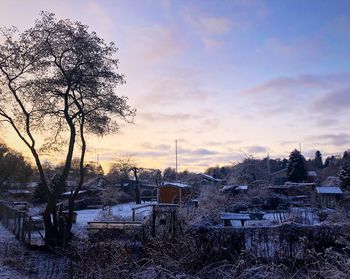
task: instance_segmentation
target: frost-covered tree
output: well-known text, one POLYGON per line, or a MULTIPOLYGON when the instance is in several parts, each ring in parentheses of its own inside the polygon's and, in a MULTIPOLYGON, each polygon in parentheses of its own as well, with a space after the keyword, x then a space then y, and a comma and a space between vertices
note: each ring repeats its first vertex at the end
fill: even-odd
POLYGON ((288 164, 287 171, 288 180, 292 182, 300 182, 304 181, 307 177, 307 172, 305 159, 301 153, 297 150, 296 149, 290 153, 288 164))

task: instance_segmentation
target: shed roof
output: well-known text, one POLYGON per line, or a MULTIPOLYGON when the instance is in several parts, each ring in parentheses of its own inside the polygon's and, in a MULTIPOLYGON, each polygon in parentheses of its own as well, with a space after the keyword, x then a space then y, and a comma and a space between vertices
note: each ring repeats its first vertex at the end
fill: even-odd
POLYGON ((322 187, 316 187, 316 192, 320 194, 341 194, 343 193, 341 189, 338 187, 334 187, 324 186, 322 187))
POLYGON ((307 172, 308 176, 317 176, 317 172, 315 171, 309 171, 307 172))
POLYGON ((164 182, 162 186, 160 187, 165 186, 170 186, 182 188, 186 188, 190 187, 189 185, 184 183, 178 182, 164 182))
MULTIPOLYGON (((62 193, 61 196, 70 196, 72 192, 73 191, 69 191, 62 193)), ((78 193, 78 195, 81 194, 88 192, 87 190, 80 190, 78 193)))
POLYGON ((241 213, 221 213, 221 219, 224 220, 249 220, 251 219, 249 214, 241 213))
POLYGON ((220 190, 222 192, 234 189, 238 186, 235 185, 227 185, 223 186, 220 190))
POLYGON ((271 174, 271 176, 274 176, 280 174, 286 174, 287 170, 287 168, 283 168, 283 169, 277 171, 271 174))
POLYGON ((207 174, 201 173, 198 174, 204 178, 204 179, 214 182, 221 182, 226 180, 220 179, 214 178, 214 177, 207 174))

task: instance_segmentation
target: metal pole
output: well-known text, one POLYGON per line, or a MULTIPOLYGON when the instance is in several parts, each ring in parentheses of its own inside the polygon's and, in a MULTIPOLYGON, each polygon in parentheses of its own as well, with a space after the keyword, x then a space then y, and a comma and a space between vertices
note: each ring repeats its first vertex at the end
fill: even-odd
POLYGON ((176 147, 175 145, 176 149, 175 147, 176 159, 176 170, 175 168, 176 172, 176 181, 177 181, 178 167, 177 151, 177 140, 175 140, 175 143, 176 147))

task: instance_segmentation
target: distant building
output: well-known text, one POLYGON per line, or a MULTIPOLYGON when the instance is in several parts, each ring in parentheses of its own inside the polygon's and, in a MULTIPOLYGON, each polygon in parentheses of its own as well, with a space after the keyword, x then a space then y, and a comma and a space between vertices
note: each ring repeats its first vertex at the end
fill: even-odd
POLYGON ((248 191, 248 185, 224 185, 220 190, 220 192, 225 193, 244 193, 248 191))
POLYGON ((335 208, 338 203, 340 202, 343 197, 343 193, 340 187, 322 186, 324 187, 316 187, 316 201, 318 205, 322 207, 335 208))
POLYGON ((317 172, 315 171, 308 171, 307 173, 307 177, 306 182, 309 183, 315 183, 317 178, 317 172))
POLYGON ((287 170, 287 168, 285 168, 271 174, 271 180, 273 185, 282 185, 286 182, 288 181, 287 170))
POLYGON ((305 198, 309 199, 315 191, 315 184, 313 183, 299 183, 287 182, 283 185, 274 185, 269 187, 272 191, 276 193, 285 195, 290 197, 294 197, 294 199, 300 198, 301 199, 305 199, 305 198))
POLYGON ((236 226, 238 225, 235 223, 239 222, 239 225, 237 226, 243 227, 245 222, 251 220, 251 218, 249 214, 243 213, 230 213, 224 212, 223 214, 222 212, 220 217, 222 221, 222 226, 225 227, 229 227, 236 226))
MULTIPOLYGON (((283 185, 287 182, 288 182, 287 168, 285 168, 271 174, 271 178, 273 186, 274 185, 283 185)), ((308 171, 307 174, 306 183, 315 183, 317 178, 317 174, 316 171, 308 171)))
POLYGON ((198 176, 198 181, 201 186, 210 185, 216 186, 225 185, 227 184, 227 181, 224 179, 220 179, 214 178, 214 177, 203 173, 199 173, 198 176))

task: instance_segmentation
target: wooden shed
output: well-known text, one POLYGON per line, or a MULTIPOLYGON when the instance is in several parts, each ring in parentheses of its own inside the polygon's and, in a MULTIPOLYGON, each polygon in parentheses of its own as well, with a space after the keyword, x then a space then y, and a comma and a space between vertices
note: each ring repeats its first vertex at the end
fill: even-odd
POLYGON ((343 193, 341 189, 338 187, 334 187, 324 186, 322 187, 316 187, 316 201, 319 206, 324 207, 335 208, 336 206, 342 198, 343 197, 343 193))
POLYGON ((189 199, 191 193, 190 186, 186 184, 175 182, 164 182, 164 184, 158 188, 158 202, 161 203, 177 204, 186 200, 189 199))

